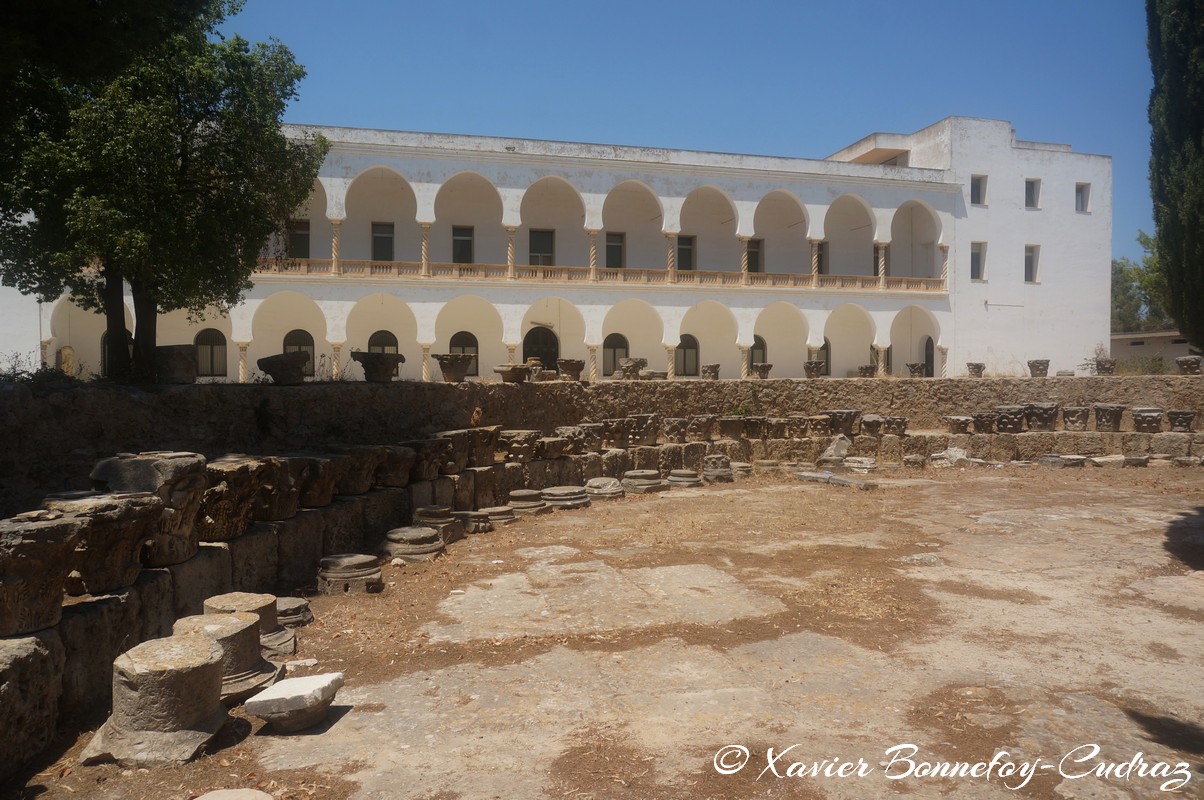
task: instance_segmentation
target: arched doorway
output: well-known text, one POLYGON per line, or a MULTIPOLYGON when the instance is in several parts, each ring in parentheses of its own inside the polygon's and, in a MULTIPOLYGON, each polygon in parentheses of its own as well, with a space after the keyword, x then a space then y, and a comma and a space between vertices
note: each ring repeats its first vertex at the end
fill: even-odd
POLYGON ((923 346, 925 369, 925 377, 934 377, 935 371, 935 350, 934 341, 931 337, 925 336, 923 346))
POLYGON ((616 371, 620 359, 629 357, 629 345, 626 337, 618 333, 612 333, 605 337, 603 345, 603 360, 602 373, 604 377, 609 377, 616 371))
POLYGON ((459 331, 451 336, 448 349, 451 354, 471 355, 472 359, 465 374, 469 376, 479 376, 479 366, 478 362, 479 348, 478 341, 475 335, 467 331, 459 331))
POLYGON ((559 357, 559 340, 555 333, 549 328, 535 326, 527 333, 523 341, 523 362, 533 358, 538 358, 542 364, 544 369, 551 370, 556 370, 559 357))
POLYGON ((700 351, 698 339, 690 334, 681 334, 680 342, 675 352, 675 373, 679 376, 690 376, 697 377, 700 373, 700 351))

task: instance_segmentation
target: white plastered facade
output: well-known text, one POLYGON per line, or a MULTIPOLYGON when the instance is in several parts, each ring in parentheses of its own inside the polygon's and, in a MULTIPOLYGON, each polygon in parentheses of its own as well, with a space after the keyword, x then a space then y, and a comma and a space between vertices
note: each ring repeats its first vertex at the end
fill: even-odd
MULTIPOLYGON (((1067 146, 1020 142, 1007 122, 951 117, 912 135, 874 134, 822 161, 510 139, 318 127, 332 145, 308 204, 295 215, 308 225, 308 251, 283 254, 284 242, 271 250, 244 301, 225 315, 191 323, 182 312, 166 315, 159 322, 159 344, 186 344, 210 328, 226 342, 221 380, 251 380, 257 358, 280 352, 290 331, 304 331, 314 340, 314 362, 354 379, 362 376, 350 352, 367 349, 374 334, 386 335, 406 357, 399 378, 438 379, 439 369, 428 357, 475 339, 480 378, 493 378, 492 366, 538 353, 585 361, 587 378, 605 379, 615 354, 639 357, 674 379, 693 379, 699 364, 718 363, 722 378, 748 376, 751 359, 773 363, 773 377, 802 377, 807 360, 827 360, 827 375, 845 377, 872 363, 880 375, 908 376, 908 363, 923 363, 928 375, 964 376, 967 362, 986 362, 989 374, 1024 374, 1027 359, 1049 358, 1053 369, 1073 369, 1108 339, 1111 224, 1111 163, 1108 157, 1075 153, 1067 146), (1036 208, 1026 208, 1026 181, 1040 181, 1036 208), (984 255, 981 278, 971 278, 971 249, 984 255), (971 196, 971 184, 984 176, 985 196, 971 196), (687 360, 677 353, 683 342, 698 349, 687 360), (619 336, 626 347, 606 353, 619 336)), ((40 308, 40 325, 14 339, 21 349, 40 349, 52 365, 63 346, 86 372, 100 363, 99 322, 64 299, 40 308)), ((5 307, 28 305, 27 299, 0 295, 5 307)))

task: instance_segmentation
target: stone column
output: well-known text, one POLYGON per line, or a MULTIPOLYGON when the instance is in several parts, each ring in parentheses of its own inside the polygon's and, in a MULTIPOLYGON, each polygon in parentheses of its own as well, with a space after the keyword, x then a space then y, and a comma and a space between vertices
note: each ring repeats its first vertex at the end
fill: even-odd
POLYGON ((342 274, 340 254, 340 236, 342 220, 330 220, 332 228, 331 253, 332 257, 331 272, 337 275, 342 274))
POLYGON ((507 237, 507 248, 506 257, 507 279, 512 280, 516 278, 515 266, 516 254, 516 226, 505 226, 507 237))
POLYGON ((238 383, 247 383, 249 379, 248 350, 250 342, 234 342, 238 349, 239 356, 238 371, 238 383))
POLYGON ((516 352, 518 345, 516 344, 511 344, 507 343, 506 345, 508 357, 508 363, 512 364, 516 363, 516 352))
POLYGON ((587 345, 587 349, 589 354, 589 367, 588 378, 591 383, 597 382, 599 378, 598 359, 598 345, 587 345))
POLYGON ((745 236, 737 236, 740 243, 741 263, 741 284, 746 286, 749 282, 749 243, 751 237, 745 236))
POLYGON ((430 352, 432 344, 428 343, 420 344, 421 348, 421 380, 428 383, 431 379, 430 360, 430 352))
POLYGON ((740 378, 743 380, 749 379, 750 375, 750 368, 749 364, 750 358, 750 352, 751 348, 748 346, 740 346, 741 359, 740 366, 740 378))
POLYGON ((808 347, 808 355, 807 360, 812 361, 817 361, 821 359, 821 354, 822 348, 808 347))
POLYGON ((948 357, 948 346, 936 346, 940 361, 938 375, 943 378, 947 377, 948 357))
POLYGON ((342 348, 345 342, 331 342, 332 354, 332 380, 340 380, 342 369, 341 352, 342 348))
POLYGON ((887 258, 887 243, 881 242, 874 242, 875 260, 875 275, 879 278, 879 288, 885 288, 885 281, 887 266, 886 262, 887 258))
POLYGON ((422 235, 420 256, 421 262, 420 273, 422 277, 431 277, 429 253, 430 234, 432 223, 420 223, 422 235))
POLYGON ((886 359, 888 347, 873 345, 874 349, 877 354, 876 375, 878 377, 885 377, 887 373, 886 370, 886 359))
POLYGON ((820 273, 820 246, 824 240, 820 239, 808 239, 810 246, 811 285, 814 286, 818 284, 818 277, 820 273))
POLYGON ((598 252, 597 241, 599 230, 587 228, 586 230, 589 241, 589 280, 596 283, 598 279, 598 252))
POLYGON ((676 263, 677 233, 665 233, 667 244, 667 259, 668 283, 676 283, 676 263))
POLYGON ((939 244, 938 246, 941 258, 941 272, 940 276, 942 281, 947 287, 949 264, 949 244, 939 244))
POLYGON ((51 340, 47 339, 40 340, 40 364, 43 368, 49 366, 48 355, 51 343, 51 340))
POLYGON ((665 347, 667 362, 666 372, 667 374, 667 379, 672 380, 675 378, 676 346, 670 345, 666 345, 665 347))

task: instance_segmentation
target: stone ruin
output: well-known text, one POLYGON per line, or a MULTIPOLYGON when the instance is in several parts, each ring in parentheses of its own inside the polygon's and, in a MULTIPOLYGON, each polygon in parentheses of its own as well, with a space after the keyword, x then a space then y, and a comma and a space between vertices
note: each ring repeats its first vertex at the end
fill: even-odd
MULTIPOLYGON (((117 671, 142 669, 117 660, 145 642, 205 636, 218 645, 218 705, 225 675, 228 698, 276 669, 263 666, 263 653, 276 658, 297 647, 291 625, 303 624, 306 611, 267 600, 270 590, 371 591, 383 583, 380 559, 408 561, 436 556, 467 527, 485 533, 528 515, 624 495, 725 482, 756 472, 765 475, 807 471, 818 463, 829 470, 876 475, 901 466, 968 466, 1025 461, 1057 468, 1160 465, 1198 467, 1204 448, 1192 432, 1195 411, 1077 401, 1027 402, 946 417, 948 432, 908 432, 908 417, 847 408, 773 416, 635 414, 541 431, 484 426, 444 431, 396 444, 266 456, 234 454, 207 460, 197 454, 168 451, 124 454, 100 461, 91 472, 93 490, 47 495, 42 509, 0 521, 0 619, 5 675, 40 712, 7 711, 9 718, 33 720, 0 737, 0 743, 19 765, 46 744, 60 715, 76 714, 111 692, 114 722, 97 741, 93 757, 132 760, 112 730, 125 725, 154 739, 156 723, 112 689, 117 671), (127 622, 104 618, 97 594, 129 596, 139 618, 127 622), (62 684, 64 659, 80 677, 62 684), (98 636, 94 632, 116 625, 135 625, 98 636), (64 612, 64 594, 78 598, 64 612), (1134 432, 1119 433, 1130 419, 1134 432)), ((190 733, 168 759, 207 737, 211 700, 164 724, 190 733)), ((146 697, 169 696, 175 676, 120 674, 126 686, 146 685, 146 697)), ((179 668, 206 672, 204 653, 179 668)))

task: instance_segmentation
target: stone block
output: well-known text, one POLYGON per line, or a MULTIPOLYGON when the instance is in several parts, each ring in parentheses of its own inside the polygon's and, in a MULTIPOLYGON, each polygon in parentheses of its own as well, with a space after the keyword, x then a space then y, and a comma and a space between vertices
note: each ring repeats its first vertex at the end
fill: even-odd
POLYGON ((278 550, 275 527, 270 523, 256 523, 251 524, 243 536, 227 542, 231 555, 232 587, 233 591, 252 592, 270 592, 276 588, 278 550))
POLYGON ((363 551, 368 553, 375 552, 389 530, 408 524, 411 519, 410 495, 407 489, 399 488, 379 488, 357 498, 362 511, 363 551))
POLYGON ((622 478, 624 473, 632 469, 630 456, 626 450, 615 448, 606 450, 602 455, 602 475, 606 477, 622 478))
POLYGON ((690 442, 683 445, 682 468, 691 470, 700 474, 704 468, 704 463, 705 457, 709 451, 708 443, 700 442, 690 442))
POLYGON ((453 430, 438 432, 435 436, 448 440, 444 463, 440 468, 441 474, 449 475, 458 473, 468 466, 474 445, 474 433, 468 429, 453 430))
POLYGON ((968 457, 985 460, 990 458, 991 441, 994 435, 988 434, 972 434, 969 438, 969 446, 966 448, 968 457))
POLYGON ((555 484, 554 480, 549 474, 550 462, 541 458, 524 463, 524 488, 535 489, 542 489, 555 484))
POLYGON ((994 462, 1006 463, 1017 460, 1018 446, 1015 434, 1005 433, 990 435, 990 444, 987 459, 994 462))
POLYGON ((57 629, 65 654, 61 697, 59 701, 60 719, 78 721, 108 708, 112 679, 112 662, 122 653, 138 644, 141 635, 140 602, 138 594, 131 588, 115 594, 81 600, 65 607, 57 629))
POLYGON ((138 640, 140 642, 171 635, 173 622, 175 621, 174 586, 170 570, 166 568, 150 568, 143 571, 130 591, 137 597, 139 610, 138 617, 140 622, 138 640))
POLYGON ((594 453, 587 453, 587 454, 572 457, 572 461, 579 466, 579 470, 582 476, 583 483, 593 478, 603 477, 602 470, 602 459, 600 454, 594 453))
POLYGON ((495 488, 496 499, 500 503, 504 503, 512 490, 525 488, 526 475, 523 463, 508 462, 494 475, 499 479, 495 488))
POLYGON ((879 462, 885 464, 900 464, 903 460, 903 438, 896 435, 883 435, 880 439, 878 458, 879 462))
POLYGON ((403 487, 408 486, 415 462, 418 454, 411 448, 399 445, 385 445, 383 449, 383 459, 377 470, 375 481, 377 485, 388 487, 403 487))
POLYGON ((332 501, 339 470, 337 465, 329 458, 307 455, 291 455, 287 457, 293 481, 300 491, 299 503, 302 508, 324 507, 332 501))
POLYGON ((319 512, 323 519, 323 555, 331 555, 353 553, 362 553, 364 546, 363 523, 363 510, 357 498, 337 497, 331 505, 319 512))
POLYGON ((560 475, 559 485, 580 486, 584 485, 585 478, 582 469, 582 462, 574 458, 559 459, 560 475))
POLYGON ((684 445, 680 444, 663 444, 658 449, 658 469, 661 475, 669 475, 670 471, 676 469, 683 469, 683 463, 684 445))
POLYGON ((1191 433, 1192 439, 1190 446, 1190 455, 1197 456, 1204 456, 1204 433, 1191 433))
POLYGON ((235 454, 223 456, 208 462, 206 468, 208 487, 204 493, 196 521, 199 541, 226 541, 242 535, 250 522, 257 497, 274 474, 275 464, 267 459, 235 454))
POLYGON ((1122 438, 1122 454, 1127 456, 1134 455, 1147 455, 1151 452, 1151 441, 1153 434, 1131 432, 1121 434, 1122 438))
POLYGON ((285 679, 249 698, 244 705, 247 713, 265 720, 280 733, 291 733, 309 728, 321 723, 326 717, 328 710, 343 682, 343 673, 332 673, 285 679))
POLYGON ((855 457, 877 457, 879 442, 879 437, 867 434, 861 434, 853 437, 847 455, 855 457))
POLYGON ((1151 435, 1150 452, 1169 454, 1172 458, 1190 456, 1192 434, 1179 432, 1164 432, 1151 435))
POLYGON ((473 487, 473 502, 472 509, 476 510, 493 507, 497 505, 495 493, 497 472, 501 467, 478 466, 467 468, 467 472, 473 475, 472 483, 473 487))
POLYGON ((434 504, 434 489, 433 482, 428 480, 412 481, 408 487, 411 498, 411 507, 417 508, 434 504))
POLYGON ((253 501, 252 519, 259 521, 275 521, 289 519, 296 515, 299 509, 300 489, 293 477, 294 466, 299 470, 300 464, 292 465, 287 458, 267 457, 263 459, 267 465, 262 484, 253 501))
POLYGON ((451 477, 447 475, 441 475, 432 482, 432 504, 442 506, 453 507, 455 500, 455 485, 451 477))
POLYGON ((294 518, 274 524, 277 544, 277 570, 276 585, 279 594, 288 595, 299 589, 311 587, 315 584, 319 562, 323 555, 323 533, 324 523, 321 513, 316 511, 303 511, 294 518))
POLYGON ((631 456, 632 469, 643 470, 659 470, 659 448, 651 446, 637 446, 627 450, 631 456))
POLYGON ((385 447, 373 445, 356 446, 336 448, 332 460, 337 458, 338 466, 335 488, 336 495, 362 495, 369 491, 375 483, 377 473, 386 458, 385 447))
POLYGON ((232 591, 232 564, 230 551, 227 543, 200 543, 197 554, 187 561, 167 567, 172 577, 174 600, 173 605, 176 618, 203 613, 203 601, 213 595, 232 591))
POLYGON ((731 461, 751 463, 753 459, 751 444, 748 440, 718 440, 710 443, 710 452, 727 455, 731 461))
POLYGON ((768 439, 764 441, 765 458, 769 460, 786 461, 795 461, 802 460, 802 449, 799 441, 791 439, 768 439))
POLYGON ((1017 460, 1036 461, 1040 456, 1053 452, 1056 447, 1056 438, 1057 434, 1049 432, 1029 432, 1015 435, 1017 444, 1017 460))
POLYGON ((475 472, 465 470, 449 477, 453 485, 453 499, 452 510, 457 511, 469 511, 474 510, 475 492, 475 472))
POLYGON ((0 781, 4 780, 37 755, 49 744, 55 733, 65 664, 65 650, 56 629, 47 629, 27 636, 0 639, 0 719, 5 720, 0 729, 0 781))
POLYGON ((943 449, 954 448, 969 452, 971 441, 971 434, 951 434, 949 438, 947 447, 943 449))

